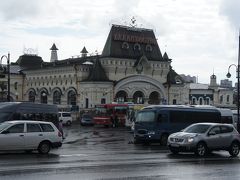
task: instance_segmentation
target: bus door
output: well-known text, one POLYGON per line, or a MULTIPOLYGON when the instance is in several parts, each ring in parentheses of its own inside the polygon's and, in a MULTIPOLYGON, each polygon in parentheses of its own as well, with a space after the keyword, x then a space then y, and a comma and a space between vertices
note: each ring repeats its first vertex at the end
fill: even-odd
POLYGON ((127 116, 127 111, 128 107, 126 106, 116 106, 114 109, 114 117, 117 118, 118 122, 118 125, 121 126, 125 126, 125 124, 127 116))

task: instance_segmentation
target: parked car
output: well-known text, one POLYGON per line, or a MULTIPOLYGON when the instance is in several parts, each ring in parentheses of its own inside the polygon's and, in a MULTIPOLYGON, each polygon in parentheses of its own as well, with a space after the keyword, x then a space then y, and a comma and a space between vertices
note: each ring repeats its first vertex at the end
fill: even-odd
POLYGON ((52 148, 57 148, 62 146, 62 135, 61 133, 54 124, 50 122, 36 121, 20 120, 16 120, 18 121, 7 121, 0 124, 0 150, 4 151, 7 150, 24 150, 28 152, 35 150, 39 150, 37 151, 42 154, 47 154, 51 149, 52 148))
POLYGON ((70 112, 59 112, 59 121, 62 121, 63 126, 64 125, 68 125, 69 127, 72 123, 73 119, 70 112))
POLYGON ((80 120, 80 123, 82 126, 87 125, 94 125, 94 123, 93 118, 91 114, 83 114, 80 120))
POLYGON ((186 151, 195 152, 196 155, 201 156, 205 156, 209 152, 216 150, 228 150, 231 156, 236 156, 239 154, 240 146, 240 135, 233 125, 229 124, 211 123, 197 123, 189 126, 183 130, 183 131, 171 134, 168 138, 168 146, 171 152, 175 154, 176 153, 186 151))

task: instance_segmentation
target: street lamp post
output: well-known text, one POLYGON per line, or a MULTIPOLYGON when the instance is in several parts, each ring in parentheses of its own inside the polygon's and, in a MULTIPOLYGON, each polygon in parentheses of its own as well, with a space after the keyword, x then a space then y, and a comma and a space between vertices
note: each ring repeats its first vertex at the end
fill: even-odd
POLYGON ((7 85, 8 83, 7 88, 7 101, 10 102, 10 54, 9 52, 7 56, 5 55, 4 54, 1 58, 1 63, 0 61, 1 64, 0 65, 2 66, 2 59, 5 58, 7 59, 7 76, 8 74, 7 79, 7 85))
POLYGON ((240 80, 240 35, 239 38, 239 44, 238 59, 238 63, 237 65, 233 64, 231 64, 228 68, 227 78, 230 78, 231 76, 230 71, 229 71, 232 66, 235 66, 236 67, 236 71, 237 85, 237 103, 236 101, 237 105, 237 129, 239 133, 240 131, 240 116, 239 118, 240 108, 239 100, 240 96, 240 82, 239 84, 240 80))
POLYGON ((228 69, 227 78, 230 78, 231 76, 230 72, 229 71, 232 66, 235 66, 236 68, 237 85, 237 99, 236 103, 237 107, 237 129, 239 133, 240 131, 240 119, 239 115, 240 111, 239 99, 240 95, 239 84, 240 79, 239 81, 239 69, 240 71, 239 67, 239 63, 238 65, 232 64, 231 64, 228 69))

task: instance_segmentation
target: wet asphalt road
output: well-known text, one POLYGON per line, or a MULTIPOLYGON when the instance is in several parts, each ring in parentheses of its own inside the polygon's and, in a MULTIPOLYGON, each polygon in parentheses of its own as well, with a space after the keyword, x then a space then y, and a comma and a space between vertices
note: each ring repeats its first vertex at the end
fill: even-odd
POLYGON ((224 180, 240 180, 240 161, 239 157, 235 158, 229 156, 228 152, 223 151, 214 153, 204 158, 199 158, 190 153, 175 155, 170 154, 167 149, 157 144, 148 146, 132 144, 132 135, 127 128, 114 128, 92 127, 82 127, 78 124, 75 124, 70 127, 65 127, 64 131, 66 135, 62 148, 54 150, 48 155, 40 155, 36 153, 27 154, 22 152, 13 152, 9 153, 3 152, 0 153, 0 180, 49 180, 94 179, 157 179, 170 180, 174 179, 197 180, 213 179, 224 180))

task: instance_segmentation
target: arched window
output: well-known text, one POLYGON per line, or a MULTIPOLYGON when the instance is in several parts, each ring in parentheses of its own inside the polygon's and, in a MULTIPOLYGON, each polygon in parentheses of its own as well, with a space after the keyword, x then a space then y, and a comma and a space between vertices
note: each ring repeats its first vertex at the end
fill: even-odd
POLYGON ((68 105, 76 105, 76 95, 75 91, 71 90, 68 92, 68 100, 67 98, 68 102, 68 105))
POLYGON ((134 50, 139 51, 141 50, 141 47, 139 43, 135 43, 134 46, 134 50))
POLYGON ((34 91, 30 91, 28 95, 28 100, 31 102, 35 102, 35 92, 34 91))
POLYGON ((134 104, 144 104, 144 94, 140 91, 136 91, 133 96, 133 100, 134 104))
POLYGON ((117 92, 116 97, 116 102, 126 102, 127 100, 127 93, 126 92, 122 90, 122 91, 117 92))
POLYGON ((208 97, 206 97, 206 104, 205 102, 206 105, 210 105, 210 98, 208 97))
POLYGON ((44 91, 41 92, 40 102, 44 104, 47 104, 48 102, 48 100, 47 93, 44 91))
POLYGON ((146 47, 146 51, 151 52, 152 50, 152 46, 149 44, 147 44, 146 47))
POLYGON ((54 91, 53 96, 53 104, 61 104, 61 93, 58 91, 54 91))
POLYGON ((129 44, 127 42, 123 42, 122 45, 122 49, 129 49, 129 44))
POLYGON ((155 91, 150 94, 148 103, 151 104, 160 104, 160 96, 158 92, 155 91))
POLYGON ((203 98, 201 96, 199 99, 199 105, 203 105, 203 98))
POLYGON ((196 97, 192 97, 192 103, 190 104, 195 105, 196 105, 196 97))

